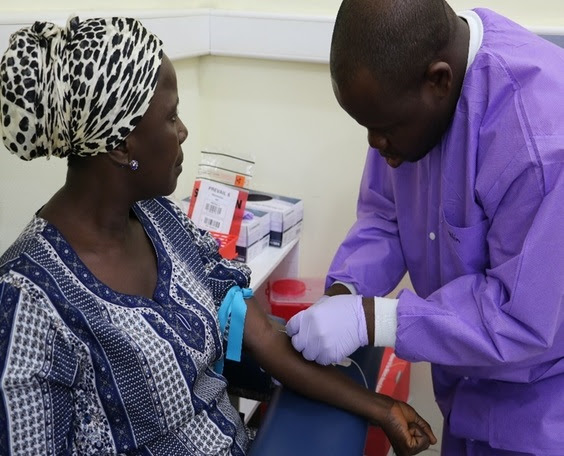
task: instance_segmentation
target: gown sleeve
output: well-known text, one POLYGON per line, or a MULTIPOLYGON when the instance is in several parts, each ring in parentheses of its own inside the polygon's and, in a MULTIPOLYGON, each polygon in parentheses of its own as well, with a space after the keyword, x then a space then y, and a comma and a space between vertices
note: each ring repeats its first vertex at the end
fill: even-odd
POLYGON ((357 207, 357 220, 340 246, 331 264, 326 283, 327 287, 336 281, 353 284, 359 293, 366 296, 384 296, 394 289, 407 271, 401 247, 391 181, 388 170, 378 162, 376 149, 369 148, 361 183, 357 207))
POLYGON ((408 289, 400 293, 398 309, 398 333, 396 345, 398 356, 410 361, 425 361, 454 367, 448 368, 460 375, 520 382, 530 380, 531 367, 537 367, 536 375, 548 375, 552 365, 564 356, 564 212, 562 204, 564 200, 564 165, 556 163, 545 168, 541 176, 537 167, 530 167, 516 177, 499 198, 499 204, 490 219, 487 236, 490 264, 484 273, 464 275, 448 283, 423 300, 408 289))

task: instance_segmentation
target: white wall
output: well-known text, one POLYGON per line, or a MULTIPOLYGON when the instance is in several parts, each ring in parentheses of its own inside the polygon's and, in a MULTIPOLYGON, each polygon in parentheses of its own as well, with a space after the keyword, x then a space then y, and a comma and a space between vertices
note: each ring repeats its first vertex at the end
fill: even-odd
MULTIPOLYGON (((506 0, 446 0, 456 10, 483 7, 495 10, 527 26, 562 26, 564 22, 564 6, 561 0, 543 0, 536 2, 521 0, 510 1, 506 0)), ((261 11, 272 11, 298 13, 335 15, 341 2, 341 0, 236 0, 218 0, 209 4, 217 8, 226 9, 261 11)))
MULTIPOLYGON (((118 3, 114 0, 93 0, 81 3, 79 9, 75 0, 54 0, 39 3, 35 0, 20 0, 16 2, 4 1, 0 5, 0 12, 34 12, 57 11, 71 12, 89 10, 103 11, 130 10, 134 11, 145 10, 179 9, 194 8, 209 8, 238 10, 280 12, 296 14, 321 14, 334 15, 340 4, 340 0, 190 0, 122 0, 118 3)), ((538 2, 532 2, 524 0, 509 1, 505 0, 446 0, 456 10, 478 7, 484 7, 493 9, 527 26, 562 26, 564 22, 564 7, 561 0, 542 0, 538 2)))
POLYGON ((210 57, 203 60, 201 76, 201 91, 203 111, 202 140, 204 145, 220 145, 236 152, 252 153, 257 158, 252 188, 303 198, 305 206, 304 229, 302 234, 300 268, 303 275, 323 276, 338 242, 342 239, 354 216, 354 207, 365 151, 365 133, 341 111, 333 97, 327 65, 215 57, 210 57))
POLYGON ((71 13, 90 10, 101 11, 128 11, 150 10, 179 9, 209 7, 213 2, 209 0, 121 0, 117 2, 114 0, 91 0, 87 2, 77 2, 74 0, 51 0, 48 2, 39 2, 36 0, 25 0, 13 1, 3 0, 0 6, 0 12, 21 13, 27 13, 29 12, 41 14, 45 12, 57 12, 61 11, 71 13))

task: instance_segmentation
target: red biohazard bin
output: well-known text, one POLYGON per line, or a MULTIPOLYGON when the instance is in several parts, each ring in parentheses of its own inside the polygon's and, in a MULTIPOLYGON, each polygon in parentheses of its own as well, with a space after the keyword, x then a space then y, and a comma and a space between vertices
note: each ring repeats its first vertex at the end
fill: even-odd
POLYGON ((293 316, 300 311, 305 309, 313 304, 323 295, 324 291, 325 280, 321 278, 284 278, 275 280, 269 282, 266 292, 271 308, 271 313, 288 321, 293 316))
MULTIPOLYGON (((393 349, 389 347, 384 350, 377 382, 376 392, 393 397, 393 398, 404 402, 408 402, 409 396, 410 383, 411 363, 397 357, 393 349)), ((370 427, 368 430, 364 456, 375 456, 388 455, 390 450, 391 445, 386 436, 380 427, 370 427)))

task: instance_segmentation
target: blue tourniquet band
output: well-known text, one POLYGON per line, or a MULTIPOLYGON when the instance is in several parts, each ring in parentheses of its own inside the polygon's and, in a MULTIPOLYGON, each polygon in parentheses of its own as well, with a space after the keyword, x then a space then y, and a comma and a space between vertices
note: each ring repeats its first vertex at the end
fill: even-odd
MULTIPOLYGON (((240 361, 242 348, 244 326, 247 307, 245 299, 252 297, 253 293, 252 289, 233 286, 228 292, 222 302, 218 312, 221 334, 224 335, 226 327, 229 321, 229 332, 227 340, 227 347, 224 358, 235 361, 240 361)), ((214 363, 214 370, 219 373, 223 373, 224 360, 223 358, 214 363)))

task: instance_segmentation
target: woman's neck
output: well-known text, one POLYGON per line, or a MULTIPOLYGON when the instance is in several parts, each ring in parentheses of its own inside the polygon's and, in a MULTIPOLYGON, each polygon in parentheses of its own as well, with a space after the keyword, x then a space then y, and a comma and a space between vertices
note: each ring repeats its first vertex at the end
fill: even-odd
POLYGON ((101 180, 96 186, 84 181, 78 183, 68 178, 65 184, 48 202, 40 211, 39 216, 43 218, 55 226, 69 241, 74 240, 71 244, 77 243, 81 245, 88 244, 103 244, 122 243, 128 239, 132 231, 132 225, 138 221, 132 212, 132 203, 121 195, 111 190, 111 186, 105 184, 101 180))

